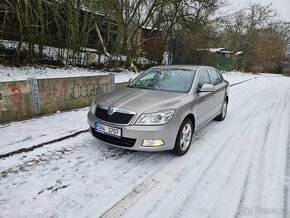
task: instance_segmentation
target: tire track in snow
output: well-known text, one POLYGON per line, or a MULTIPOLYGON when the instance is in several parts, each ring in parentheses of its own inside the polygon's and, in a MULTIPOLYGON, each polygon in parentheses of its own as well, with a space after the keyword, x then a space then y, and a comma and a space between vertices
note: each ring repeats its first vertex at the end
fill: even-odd
MULTIPOLYGON (((256 178, 260 181, 260 185, 258 185, 259 191, 257 195, 256 202, 260 202, 262 207, 262 203, 266 203, 262 199, 266 197, 264 196, 261 195, 266 192, 265 191, 269 185, 269 176, 267 179, 267 171, 275 173, 275 165, 279 158, 277 156, 279 151, 275 145, 274 147, 273 140, 271 144, 271 139, 269 135, 264 142, 265 146, 259 162, 259 171, 263 173, 264 179, 261 177, 256 178), (265 156, 268 151, 268 162, 265 156), (271 158, 269 161, 269 153, 271 153, 271 158)), ((285 96, 280 98, 280 101, 276 103, 275 112, 273 116, 269 116, 268 123, 270 120, 270 125, 267 134, 271 133, 271 136, 275 135, 279 142, 279 133, 284 131, 282 126, 283 120, 287 114, 285 114, 287 106, 287 97, 285 96)), ((281 198, 281 205, 285 205, 285 201, 283 196, 284 190, 280 198, 279 196, 279 201, 281 198)), ((287 150, 289 142, 285 144, 283 143, 277 145, 286 145, 285 150, 287 154, 287 150)), ((290 165, 286 163, 289 161, 288 157, 285 157, 285 166, 290 165)), ((276 97, 278 94, 276 89, 276 97)), ((290 136, 288 132, 288 138, 290 136)), ((272 88, 275 89, 274 85, 272 88)), ((285 215, 283 212, 283 216, 285 215)), ((286 94, 287 96, 287 91, 286 94)), ((281 174, 277 175, 278 176, 281 174)))
POLYGON ((288 201, 289 195, 289 188, 290 166, 290 127, 289 129, 289 133, 288 144, 286 152, 286 156, 285 173, 285 183, 284 188, 283 205, 283 212, 284 210, 283 218, 288 218, 289 203, 288 201))
MULTIPOLYGON (((252 152, 249 164, 248 165, 247 172, 244 181, 242 189, 241 196, 239 201, 238 208, 234 217, 237 218, 243 215, 241 211, 244 205, 244 201, 245 201, 248 190, 249 179, 250 177, 253 165, 253 161, 255 152, 253 150, 252 152)), ((266 133, 264 139, 263 138, 262 148, 258 150, 261 150, 263 154, 265 144, 264 143, 268 136, 269 131, 270 127, 270 123, 267 123, 266 129, 266 133)))
MULTIPOLYGON (((124 215, 127 210, 136 203, 136 200, 140 199, 150 191, 156 188, 161 185, 167 180, 180 177, 179 175, 184 173, 185 168, 188 168, 188 165, 184 166, 178 166, 183 168, 179 170, 175 170, 172 174, 172 165, 179 161, 179 157, 173 161, 160 171, 156 172, 154 176, 149 178, 145 181, 139 185, 111 207, 105 212, 100 216, 103 218, 116 217, 120 217, 124 215)), ((213 148, 209 148, 204 152, 203 156, 199 157, 192 165, 199 165, 200 162, 205 159, 208 153, 213 148)), ((220 153, 223 149, 228 143, 227 142, 231 140, 231 137, 236 133, 232 132, 232 134, 228 136, 225 142, 222 147, 218 149, 217 153, 214 159, 218 157, 220 153)), ((207 167, 205 171, 207 171, 214 162, 214 160, 211 160, 207 167)), ((183 162, 187 161, 185 158, 183 162)), ((204 170, 202 174, 204 174, 204 170)))
MULTIPOLYGON (((253 158, 252 165, 249 172, 249 176, 247 173, 246 181, 244 185, 244 190, 239 205, 238 210, 235 217, 239 217, 246 214, 241 214, 244 203, 247 198, 247 193, 251 191, 251 195, 255 195, 255 202, 249 205, 253 204, 257 206, 263 206, 262 202, 266 196, 263 197, 262 195, 266 189, 265 185, 269 182, 269 173, 271 172, 275 174, 275 169, 273 166, 276 160, 277 147, 272 144, 270 138, 270 133, 276 133, 278 138, 278 134, 280 131, 281 126, 279 125, 282 121, 285 107, 280 107, 283 103, 283 99, 282 98, 274 102, 267 108, 265 108, 265 111, 270 112, 264 117, 266 118, 268 117, 265 130, 265 133, 263 138, 263 142, 261 148, 256 151, 256 158, 253 158), (253 182, 258 183, 250 190, 248 190, 249 180, 253 186, 253 182), (266 152, 270 153, 268 152, 271 151, 272 156, 267 156, 268 160, 266 163, 266 152), (253 170, 256 164, 256 171, 253 170), (260 172, 263 175, 259 175, 260 172), (279 126, 277 130, 277 125, 279 126), (269 159, 270 157, 273 159, 269 159)), ((286 99, 284 99, 284 105, 286 103, 286 99)), ((279 192, 276 192, 276 195, 279 194, 279 192)), ((250 211, 254 213, 256 211, 250 211)))
MULTIPOLYGON (((283 218, 288 218, 288 214, 290 209, 289 206, 289 195, 290 177, 290 111, 288 114, 289 123, 288 132, 288 138, 287 143, 288 145, 286 149, 286 154, 285 171, 285 180, 284 189, 283 194, 284 192, 283 201, 283 218)), ((290 99, 290 90, 289 88, 287 94, 286 92, 286 99, 290 99), (287 97, 288 96, 289 96, 288 98, 287 97)), ((288 105, 288 109, 290 109, 289 107, 288 105)))
POLYGON ((240 198, 239 204, 238 205, 238 209, 234 217, 236 218, 240 217, 241 213, 241 209, 243 205, 245 198, 248 184, 249 178, 250 173, 252 165, 251 166, 252 160, 252 159, 251 157, 251 161, 248 167, 246 176, 244 182, 243 187, 242 194, 240 198))
MULTIPOLYGON (((174 216, 180 216, 180 215, 183 210, 183 208, 187 208, 184 206, 188 204, 192 201, 199 184, 204 184, 201 182, 206 180, 206 173, 212 168, 209 168, 202 178, 201 176, 200 179, 200 180, 197 185, 196 183, 193 188, 193 189, 188 192, 190 193, 188 196, 184 201, 183 205, 182 203, 182 208, 177 212, 176 212, 174 216)), ((249 112, 245 114, 246 118, 247 119, 243 118, 240 120, 250 120, 254 123, 255 118, 257 120, 261 119, 257 116, 254 113, 259 111, 251 104, 247 104, 249 108, 246 110, 249 110, 249 112), (249 118, 251 118, 252 116, 253 120, 249 118)), ((250 125, 247 124, 249 123, 243 123, 244 129, 240 130, 244 133, 248 130, 250 125)), ((236 152, 236 158, 237 156, 238 158, 245 148, 244 147, 240 147, 238 152, 236 152)), ((252 157, 254 152, 253 152, 249 162, 249 166, 248 170, 250 170, 253 157, 252 157)), ((226 180, 228 180, 229 177, 231 173, 232 168, 227 175, 229 175, 226 180)), ((250 102, 257 101, 253 99, 249 99, 251 100, 247 102, 249 103, 250 102)), ((233 159, 232 164, 235 165, 236 161, 234 160, 233 159)), ((226 157, 231 156, 225 154, 222 156, 226 157)), ((244 182, 247 184, 247 177, 244 182)), ((261 102, 265 100, 261 98, 261 102)), ((236 132, 233 133, 237 134, 236 132)), ((242 128, 242 127, 243 126, 239 127, 242 128)), ((228 152, 231 153, 231 151, 228 152)), ((235 140, 234 138, 233 141, 235 140)))
MULTIPOLYGON (((258 172, 264 173, 265 169, 265 161, 266 151, 267 147, 271 146, 272 148, 272 145, 268 143, 269 141, 269 134, 272 127, 275 128, 274 125, 275 122, 273 122, 277 116, 278 115, 279 117, 277 118, 281 119, 282 117, 282 112, 278 113, 280 108, 280 104, 282 103, 282 99, 280 99, 280 101, 276 103, 277 102, 273 102, 268 108, 265 108, 265 111, 271 111, 272 107, 273 108, 273 112, 271 114, 267 113, 268 114, 267 125, 266 123, 265 133, 263 141, 262 146, 259 151, 258 154, 259 155, 257 159, 258 159, 258 172)), ((263 180, 261 176, 257 177, 259 178, 256 178, 259 182, 260 183, 258 187, 259 190, 256 201, 259 202, 261 201, 262 196, 263 180)), ((264 176, 266 175, 261 174, 264 176)))
MULTIPOLYGON (((226 184, 225 182, 224 186, 227 185, 228 181, 229 183, 230 178, 236 167, 236 165, 233 165, 230 171, 229 172, 228 176, 226 180, 226 184)), ((250 117, 254 115, 252 114, 248 114, 248 117, 247 115, 245 119, 244 117, 244 120, 247 120, 252 118, 250 117)), ((237 159, 235 159, 234 163, 236 163, 240 157, 241 153, 241 151, 238 156, 237 154, 237 159)), ((250 128, 247 128, 243 131, 242 131, 241 135, 245 135, 247 130, 250 128)), ((242 151, 245 149, 240 150, 242 151)))
MULTIPOLYGON (((257 158, 254 158, 255 154, 263 152, 263 160, 264 156, 265 144, 268 138, 269 138, 269 134, 271 125, 270 119, 268 119, 266 123, 264 138, 261 143, 261 148, 257 146, 256 146, 255 150, 251 151, 251 155, 249 163, 247 168, 243 185, 241 190, 242 190, 241 196, 238 205, 237 209, 234 215, 234 217, 239 217, 243 212, 242 210, 245 199, 248 191, 247 187, 249 183, 250 177, 250 176, 253 172, 253 166, 254 160, 257 158)), ((242 166, 247 158, 247 152, 248 154, 250 150, 252 146, 252 145, 247 147, 250 147, 243 150, 249 150, 238 154, 237 157, 238 157, 234 162, 226 180, 226 182, 220 187, 227 187, 232 184, 230 184, 230 180, 234 181, 234 170, 240 170, 242 166)), ((278 107, 275 107, 272 114, 268 117, 272 117, 276 116, 278 107)), ((273 108, 273 104, 272 104, 267 108, 264 110, 267 111, 272 108, 273 108)), ((211 213, 210 217, 214 217, 216 215, 211 213)), ((211 211, 215 211, 215 209, 217 209, 216 203, 215 206, 213 210, 211 211)), ((260 137, 256 137, 256 139, 251 140, 253 141, 258 141, 256 140, 260 137)), ((257 127, 253 129, 257 129, 261 127, 259 126, 255 126, 257 127)), ((264 132, 260 128, 259 130, 260 132, 264 132)), ((251 122, 255 123, 255 119, 251 122)), ((261 162, 261 157, 259 162, 260 164, 261 162)), ((224 198, 222 202, 225 202, 224 198)), ((221 205, 221 203, 218 204, 221 205)), ((227 194, 226 192, 225 195, 227 194)), ((246 212, 248 211, 243 211, 246 212)))
MULTIPOLYGON (((208 174, 221 158, 223 156, 229 157, 230 160, 232 158, 231 162, 234 163, 234 159, 240 155, 240 154, 244 149, 245 148, 240 148, 239 152, 236 153, 234 158, 233 159, 231 155, 234 143, 234 140, 231 138, 238 133, 235 131, 229 136, 228 140, 224 141, 223 145, 212 159, 205 169, 202 172, 200 176, 199 174, 201 173, 195 173, 195 171, 191 172, 190 170, 189 175, 185 175, 188 177, 197 178, 193 180, 191 180, 191 186, 194 186, 187 189, 188 194, 187 194, 185 198, 180 205, 179 209, 175 211, 173 217, 177 217, 181 216, 182 218, 183 209, 192 200, 194 200, 196 196, 196 190, 201 187, 200 186, 201 184, 205 184, 208 182, 202 182, 206 180, 206 177, 208 174)), ((160 196, 158 201, 154 203, 154 207, 148 210, 150 212, 144 216, 149 217, 151 216, 151 212, 154 212, 156 207, 161 204, 162 201, 166 201, 166 199, 169 194, 169 192, 174 191, 174 187, 165 193, 164 193, 162 197, 161 198, 160 196)), ((185 187, 187 182, 186 179, 181 177, 179 180, 184 180, 184 182, 183 183, 175 184, 182 187, 185 187)), ((239 128, 239 132, 243 133, 247 131, 248 130, 248 126, 244 126, 239 128)), ((172 196, 176 195, 174 193, 170 195, 172 196)))
MULTIPOLYGON (((221 148, 217 154, 214 157, 208 166, 203 172, 201 176, 199 178, 197 183, 195 183, 193 187, 189 192, 190 193, 187 198, 184 199, 182 205, 181 203, 182 207, 175 213, 174 217, 180 216, 182 213, 187 204, 193 199, 195 195, 195 191, 197 188, 202 182, 205 178, 207 174, 211 168, 221 155, 223 150, 224 150, 227 144, 229 145, 227 147, 231 146, 230 145, 227 140, 225 143, 225 146, 221 148)), ((248 130, 247 129, 247 127, 242 130, 244 131, 248 130)), ((231 153, 230 151, 227 153, 231 153)))

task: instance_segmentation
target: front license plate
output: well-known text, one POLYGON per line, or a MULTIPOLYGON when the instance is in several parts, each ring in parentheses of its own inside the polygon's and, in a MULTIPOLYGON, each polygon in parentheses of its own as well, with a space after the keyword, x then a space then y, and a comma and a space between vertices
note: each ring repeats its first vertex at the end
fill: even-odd
POLYGON ((95 125, 95 130, 98 132, 114 136, 119 137, 121 137, 121 129, 119 128, 117 128, 109 126, 96 122, 95 125))

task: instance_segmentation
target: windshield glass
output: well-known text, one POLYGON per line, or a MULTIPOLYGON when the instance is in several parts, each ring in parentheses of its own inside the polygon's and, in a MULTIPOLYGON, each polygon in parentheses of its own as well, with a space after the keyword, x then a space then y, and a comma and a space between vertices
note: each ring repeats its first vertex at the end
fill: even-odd
POLYGON ((195 74, 195 70, 173 69, 151 69, 147 71, 146 71, 139 76, 128 85, 128 87, 135 88, 166 91, 179 92, 187 92, 190 90, 195 74))

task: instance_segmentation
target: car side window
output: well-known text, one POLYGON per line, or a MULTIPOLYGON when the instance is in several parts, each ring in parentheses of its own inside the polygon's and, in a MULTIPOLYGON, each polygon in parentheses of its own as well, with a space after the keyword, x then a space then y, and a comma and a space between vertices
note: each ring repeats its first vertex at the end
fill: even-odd
POLYGON ((220 80, 220 83, 223 82, 223 79, 221 75, 220 71, 218 71, 217 74, 220 80))
POLYGON ((209 72, 214 85, 220 84, 222 81, 221 76, 215 71, 217 70, 210 69, 208 70, 209 72))
POLYGON ((203 69, 205 70, 201 70, 199 74, 198 85, 197 84, 197 89, 199 89, 203 86, 201 85, 207 84, 211 84, 211 81, 207 70, 203 69))

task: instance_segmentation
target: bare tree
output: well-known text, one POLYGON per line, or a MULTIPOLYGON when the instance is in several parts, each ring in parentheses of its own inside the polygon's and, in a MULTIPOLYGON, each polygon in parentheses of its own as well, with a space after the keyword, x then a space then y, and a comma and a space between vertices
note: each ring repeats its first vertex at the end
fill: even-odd
POLYGON ((222 20, 223 28, 220 39, 222 45, 236 52, 239 51, 243 51, 244 56, 243 61, 246 67, 250 70, 258 71, 269 70, 272 66, 272 70, 282 58, 285 53, 286 45, 288 44, 287 39, 287 32, 289 32, 286 25, 281 22, 277 22, 277 12, 273 9, 271 4, 267 5, 256 4, 249 4, 246 8, 231 15, 222 20), (284 28, 280 28, 284 25, 284 28))

